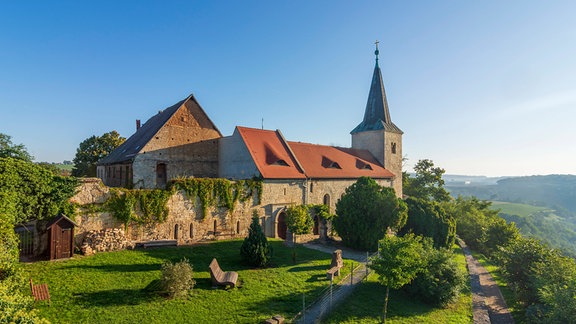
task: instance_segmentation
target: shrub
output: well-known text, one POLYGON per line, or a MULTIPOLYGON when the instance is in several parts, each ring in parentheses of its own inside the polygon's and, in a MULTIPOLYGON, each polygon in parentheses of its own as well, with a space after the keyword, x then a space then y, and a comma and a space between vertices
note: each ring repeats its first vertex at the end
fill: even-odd
POLYGON ((384 188, 376 183, 376 181, 367 177, 360 177, 358 181, 346 189, 345 193, 336 205, 336 216, 333 221, 333 226, 345 245, 356 249, 374 251, 378 250, 378 240, 382 239, 389 228, 395 231, 403 227, 406 222, 407 216, 407 208, 405 203, 401 199, 397 198, 393 188, 384 188))
POLYGON ((169 298, 177 298, 186 296, 189 290, 193 288, 195 284, 195 280, 193 278, 193 267, 189 264, 188 259, 184 258, 179 262, 172 264, 169 260, 162 265, 162 276, 161 283, 162 291, 168 294, 169 298))
POLYGON ((244 262, 252 266, 259 267, 265 267, 269 262, 271 258, 271 249, 259 223, 259 218, 257 213, 255 210, 254 212, 249 230, 249 235, 245 238, 240 250, 241 257, 244 262))
POLYGON ((427 250, 424 256, 426 260, 427 266, 415 278, 412 282, 404 288, 409 294, 431 305, 444 307, 457 298, 460 292, 466 283, 466 275, 458 266, 454 260, 452 251, 447 249, 435 249, 427 246, 427 250))

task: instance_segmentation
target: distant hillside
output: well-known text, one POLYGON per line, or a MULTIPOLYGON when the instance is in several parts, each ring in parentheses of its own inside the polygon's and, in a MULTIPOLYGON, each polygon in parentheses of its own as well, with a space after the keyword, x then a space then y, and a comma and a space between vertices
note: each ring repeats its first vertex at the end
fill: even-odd
POLYGON ((500 178, 494 185, 487 181, 472 181, 465 183, 445 180, 447 190, 455 197, 459 195, 464 196, 475 196, 480 199, 487 200, 511 202, 521 203, 531 205, 551 208, 566 217, 576 215, 576 175, 549 175, 545 176, 514 177, 504 178, 500 178))
POLYGON ((515 222, 522 234, 538 238, 554 247, 561 248, 571 255, 576 257, 576 175, 548 175, 546 176, 514 177, 497 178, 450 176, 444 178, 446 187, 454 197, 461 196, 474 196, 483 200, 489 200, 493 202, 493 208, 500 210, 500 216, 510 222, 515 222))

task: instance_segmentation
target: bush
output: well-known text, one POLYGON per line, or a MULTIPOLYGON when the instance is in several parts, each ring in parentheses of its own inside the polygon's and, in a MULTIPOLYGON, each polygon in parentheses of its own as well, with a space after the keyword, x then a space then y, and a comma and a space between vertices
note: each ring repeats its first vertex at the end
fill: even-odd
POLYGON ((169 298, 177 298, 186 296, 189 290, 193 288, 196 282, 193 278, 193 269, 186 258, 174 264, 168 261, 162 265, 162 274, 161 283, 162 291, 168 294, 169 298))
POLYGON ((435 249, 429 246, 425 255, 427 266, 416 277, 412 282, 404 288, 409 294, 431 305, 444 307, 457 298, 460 292, 465 285, 467 279, 466 275, 458 266, 454 260, 452 251, 445 249, 435 249))
POLYGON ((376 181, 367 177, 360 177, 358 181, 346 189, 345 193, 336 205, 336 216, 333 221, 333 226, 345 245, 360 250, 376 251, 378 248, 378 241, 383 238, 389 228, 395 231, 403 227, 406 222, 407 216, 407 208, 405 203, 401 199, 397 198, 393 188, 384 188, 376 183, 376 181))
POLYGON ((271 256, 271 249, 259 223, 259 218, 257 212, 254 212, 249 230, 249 235, 245 238, 240 250, 240 253, 243 261, 248 264, 255 267, 265 267, 270 262, 271 256))
POLYGON ((0 323, 24 323, 28 324, 37 323, 49 323, 47 320, 39 318, 36 310, 33 309, 34 301, 32 297, 23 294, 22 291, 26 286, 22 277, 17 275, 4 280, 0 280, 0 323))

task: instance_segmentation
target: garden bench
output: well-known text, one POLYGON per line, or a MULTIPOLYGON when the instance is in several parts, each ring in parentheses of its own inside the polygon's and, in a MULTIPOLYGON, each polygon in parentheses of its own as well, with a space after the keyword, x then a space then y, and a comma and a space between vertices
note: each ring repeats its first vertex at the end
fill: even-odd
POLYGON ((334 276, 339 276, 340 274, 340 269, 343 267, 342 252, 339 248, 338 250, 335 250, 332 254, 332 259, 330 267, 327 271, 327 279, 332 280, 334 276))
POLYGON ((30 283, 31 291, 34 298, 35 302, 38 301, 47 300, 50 306, 50 295, 48 289, 48 285, 44 283, 45 284, 38 284, 34 285, 31 277, 29 281, 30 283))
POLYGON ((153 240, 155 241, 151 241, 141 242, 140 244, 143 248, 156 247, 175 246, 177 246, 177 240, 153 240))
POLYGON ((238 273, 232 271, 224 272, 220 267, 215 257, 213 259, 209 266, 213 286, 221 285, 224 286, 229 285, 235 288, 236 282, 238 278, 238 273))

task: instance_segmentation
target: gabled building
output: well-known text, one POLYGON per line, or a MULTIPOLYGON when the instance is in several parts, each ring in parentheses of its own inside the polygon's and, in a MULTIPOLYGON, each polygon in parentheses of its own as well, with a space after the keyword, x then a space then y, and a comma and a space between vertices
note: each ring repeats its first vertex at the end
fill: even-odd
MULTIPOLYGON (((376 47, 376 62, 363 120, 352 132, 352 148, 346 148, 297 142, 286 140, 279 130, 274 131, 237 126, 232 135, 224 138, 192 95, 151 118, 143 125, 122 145, 101 161, 98 166, 98 176, 109 186, 132 186, 138 188, 162 188, 171 179, 179 177, 215 177, 239 180, 257 177, 263 179, 262 194, 258 205, 235 211, 233 215, 218 215, 216 210, 208 218, 200 220, 195 215, 185 216, 184 211, 174 217, 189 223, 189 236, 194 237, 192 228, 209 228, 213 234, 225 229, 236 228, 236 233, 241 233, 242 224, 250 224, 251 210, 257 210, 262 219, 262 225, 267 236, 286 238, 285 207, 300 204, 325 204, 334 213, 336 204, 347 188, 363 176, 371 177, 382 186, 394 188, 397 196, 402 197, 402 132, 391 120, 378 59, 379 52, 376 47)), ((315 234, 322 230, 319 221, 315 220, 315 234)))
POLYGON ((115 187, 155 188, 164 188, 169 179, 180 177, 218 177, 218 139, 223 136, 218 129, 192 95, 185 99, 157 113, 142 125, 136 120, 136 132, 108 156, 99 161, 97 168, 97 177, 101 178, 105 185, 115 187))

